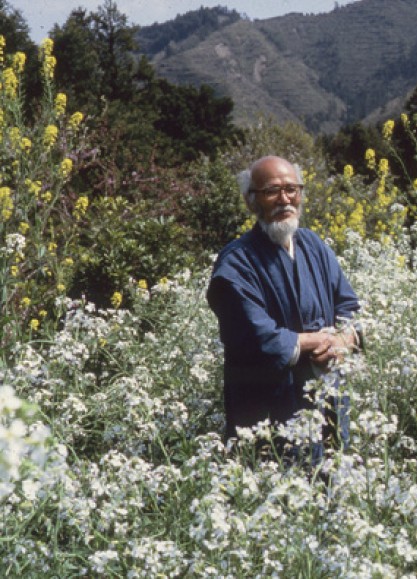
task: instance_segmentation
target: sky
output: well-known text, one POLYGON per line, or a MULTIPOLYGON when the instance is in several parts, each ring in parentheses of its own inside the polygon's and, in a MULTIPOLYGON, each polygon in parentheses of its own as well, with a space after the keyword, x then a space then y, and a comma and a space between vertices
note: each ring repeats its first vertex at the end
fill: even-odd
MULTIPOLYGON (((197 10, 202 6, 206 7, 225 6, 247 16, 252 19, 264 19, 283 15, 290 12, 315 13, 321 13, 331 11, 336 5, 342 6, 359 0, 304 0, 143 0, 116 0, 118 11, 127 16, 129 25, 147 26, 156 22, 161 23, 192 10, 197 10)), ((38 44, 46 37, 55 23, 62 25, 67 19, 73 9, 81 7, 91 11, 96 11, 98 7, 104 5, 104 0, 7 0, 11 7, 19 10, 29 27, 32 40, 38 44)))

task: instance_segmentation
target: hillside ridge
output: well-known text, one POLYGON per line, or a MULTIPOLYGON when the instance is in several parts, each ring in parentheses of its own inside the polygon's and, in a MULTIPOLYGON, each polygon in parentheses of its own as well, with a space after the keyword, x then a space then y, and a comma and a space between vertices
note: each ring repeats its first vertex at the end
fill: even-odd
POLYGON ((417 2, 413 0, 362 0, 322 14, 291 13, 284 16, 252 21, 236 12, 220 7, 191 12, 162 25, 154 24, 139 31, 138 39, 142 52, 148 56, 159 75, 176 84, 211 85, 220 96, 230 96, 235 104, 235 122, 243 125, 254 121, 260 114, 270 116, 280 123, 291 121, 299 122, 313 133, 332 133, 345 125, 360 121, 379 121, 399 113, 407 96, 417 85, 417 38, 415 34, 417 19, 417 2), (160 30, 159 44, 150 45, 149 38, 160 30))

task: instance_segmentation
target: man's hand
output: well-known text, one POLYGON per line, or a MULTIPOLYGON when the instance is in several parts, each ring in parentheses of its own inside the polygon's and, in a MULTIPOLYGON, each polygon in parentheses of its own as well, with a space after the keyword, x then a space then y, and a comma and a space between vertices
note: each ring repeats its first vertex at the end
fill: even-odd
POLYGON ((299 334, 300 353, 308 353, 312 362, 317 365, 323 367, 327 367, 331 361, 337 359, 342 360, 344 355, 349 351, 355 347, 355 336, 351 334, 345 334, 342 332, 336 333, 332 333, 325 331, 299 334))

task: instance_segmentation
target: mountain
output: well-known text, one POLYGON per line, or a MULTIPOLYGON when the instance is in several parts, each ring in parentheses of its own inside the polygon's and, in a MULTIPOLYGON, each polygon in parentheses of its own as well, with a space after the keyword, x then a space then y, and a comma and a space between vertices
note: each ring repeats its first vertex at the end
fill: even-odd
POLYGON ((159 75, 176 84, 189 84, 198 86, 204 83, 214 87, 218 96, 230 96, 235 104, 235 121, 242 125, 251 122, 261 114, 273 117, 277 122, 297 121, 312 133, 333 133, 343 126, 358 121, 378 121, 400 112, 407 96, 417 85, 417 0, 362 0, 342 7, 336 6, 332 12, 317 15, 293 13, 280 17, 254 21, 221 7, 190 12, 167 23, 140 28, 138 39, 142 53, 147 55, 159 75))

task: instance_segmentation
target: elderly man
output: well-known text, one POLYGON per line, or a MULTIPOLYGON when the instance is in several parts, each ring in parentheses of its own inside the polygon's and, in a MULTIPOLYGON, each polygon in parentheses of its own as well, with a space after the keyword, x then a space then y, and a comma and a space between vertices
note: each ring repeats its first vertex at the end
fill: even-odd
POLYGON ((225 351, 224 379, 227 438, 237 436, 236 427, 254 426, 257 422, 269 418, 272 423, 284 423, 298 411, 309 406, 303 388, 307 381, 316 377, 328 367, 342 349, 355 348, 358 344, 358 335, 351 325, 344 324, 345 330, 336 330, 340 321, 350 319, 359 308, 358 299, 342 271, 332 250, 311 231, 298 227, 301 213, 303 184, 300 169, 281 157, 267 156, 256 161, 249 170, 240 174, 240 185, 248 208, 257 215, 257 222, 252 230, 226 246, 220 253, 214 268, 207 295, 208 301, 219 320, 220 335, 225 351))

